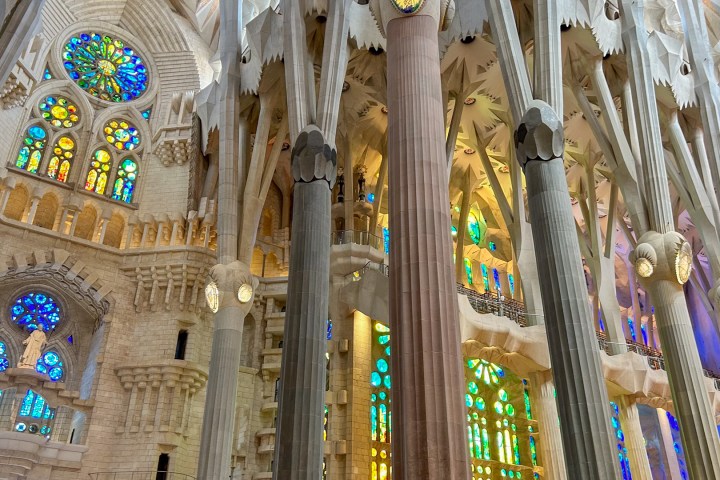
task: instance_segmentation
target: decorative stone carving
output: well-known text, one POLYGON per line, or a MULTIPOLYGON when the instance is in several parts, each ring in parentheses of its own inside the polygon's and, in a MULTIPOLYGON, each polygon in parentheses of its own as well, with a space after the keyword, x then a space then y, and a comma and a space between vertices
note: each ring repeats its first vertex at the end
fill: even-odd
POLYGON ((337 173, 337 152, 327 144, 323 135, 319 128, 314 125, 307 125, 299 135, 292 152, 292 171, 295 182, 309 183, 318 180, 326 180, 331 189, 334 185, 337 173))
POLYGON ((228 306, 235 306, 240 305, 242 310, 242 317, 244 318, 250 310, 253 304, 252 300, 258 285, 258 281, 252 274, 248 266, 237 260, 226 265, 218 264, 211 268, 207 282, 213 281, 217 285, 219 297, 218 302, 218 310, 228 306), (242 295, 248 285, 252 287, 252 293, 249 299, 246 297, 242 299, 242 295))
POLYGON ((28 338, 22 342, 26 347, 22 356, 18 364, 18 368, 22 368, 35 369, 38 360, 42 354, 42 350, 47 342, 47 338, 44 332, 44 327, 39 323, 36 330, 32 331, 28 338))
MULTIPOLYGON (((674 231, 663 234, 651 231, 641 236, 635 249, 630 255, 630 260, 634 264, 641 282, 650 281, 666 280, 684 284, 688 280, 692 265, 692 252, 689 244, 683 235, 674 231)), ((711 297, 715 296, 711 292, 711 297)))
POLYGON ((181 94, 174 94, 171 106, 153 139, 154 148, 153 153, 158 156, 164 165, 168 166, 172 164, 182 165, 192 159, 196 152, 196 147, 193 108, 194 110, 194 92, 186 92, 181 94))
POLYGON ((539 160, 546 161, 556 158, 561 158, 564 151, 564 141, 563 124, 552 107, 543 101, 533 100, 529 104, 527 109, 515 134, 515 143, 517 151, 517 157, 523 169, 529 160, 539 160))

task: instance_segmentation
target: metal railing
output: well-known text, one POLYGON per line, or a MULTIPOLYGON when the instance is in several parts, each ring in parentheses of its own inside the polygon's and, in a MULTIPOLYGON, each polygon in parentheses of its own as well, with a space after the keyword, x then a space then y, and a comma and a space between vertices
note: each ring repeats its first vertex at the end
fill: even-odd
MULTIPOLYGON (((467 296, 470 304, 477 313, 485 314, 489 313, 506 317, 523 327, 527 326, 527 314, 523 303, 512 299, 501 300, 496 293, 479 293, 460 284, 456 284, 458 293, 467 296)), ((636 353, 646 358, 648 365, 654 370, 665 369, 665 362, 662 352, 654 348, 626 338, 626 346, 628 351, 636 353)), ((356 281, 362 278, 362 274, 369 269, 380 270, 381 266, 385 275, 389 273, 387 265, 380 265, 369 261, 363 268, 351 274, 356 281)), ((610 346, 617 343, 608 341, 605 333, 601 331, 595 331, 600 350, 610 353, 610 346)), ((703 368, 703 373, 705 377, 714 379, 716 390, 720 391, 720 374, 703 368)))
POLYGON ((95 480, 196 480, 196 477, 190 475, 169 471, 160 471, 155 470, 151 471, 125 471, 103 472, 97 472, 89 474, 90 479, 95 480))
POLYGON ((383 250, 383 240, 379 237, 367 231, 347 230, 334 232, 333 231, 331 239, 332 245, 336 245, 353 244, 369 246, 378 250, 383 250))

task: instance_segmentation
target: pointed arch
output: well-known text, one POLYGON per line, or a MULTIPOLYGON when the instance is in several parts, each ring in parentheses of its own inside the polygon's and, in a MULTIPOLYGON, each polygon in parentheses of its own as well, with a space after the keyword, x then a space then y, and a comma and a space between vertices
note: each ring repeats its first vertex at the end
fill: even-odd
POLYGON ((89 169, 85 179, 85 190, 94 192, 103 195, 105 194, 110 172, 112 167, 112 157, 106 148, 101 147, 96 149, 91 155, 89 169))

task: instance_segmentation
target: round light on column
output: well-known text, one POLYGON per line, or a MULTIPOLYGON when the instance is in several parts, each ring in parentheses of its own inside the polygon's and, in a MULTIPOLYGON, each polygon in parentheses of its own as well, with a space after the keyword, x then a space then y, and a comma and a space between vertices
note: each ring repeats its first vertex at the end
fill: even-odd
POLYGON ((219 290, 217 285, 213 280, 206 285, 205 290, 205 294, 207 303, 212 312, 216 313, 219 308, 219 290))
POLYGON ((238 300, 242 303, 248 303, 251 299, 253 294, 253 290, 251 285, 247 284, 242 284, 238 290, 238 300))
POLYGON ((646 278, 653 274, 654 268, 651 262, 646 258, 641 257, 636 261, 635 265, 635 269, 638 275, 644 278, 646 278))
POLYGON ((677 252, 675 260, 675 272, 677 280, 680 284, 685 284, 689 279, 692 268, 692 250, 688 242, 683 242, 677 252))

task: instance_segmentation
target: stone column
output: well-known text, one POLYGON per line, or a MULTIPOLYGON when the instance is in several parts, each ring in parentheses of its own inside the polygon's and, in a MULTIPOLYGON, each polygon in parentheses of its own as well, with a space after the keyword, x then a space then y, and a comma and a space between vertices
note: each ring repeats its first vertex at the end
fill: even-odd
POLYGON ((552 374, 550 370, 541 372, 535 372, 530 375, 530 392, 532 400, 533 414, 539 425, 540 440, 539 451, 540 463, 544 470, 543 478, 557 480, 564 480, 568 478, 565 463, 557 406, 555 399, 555 389, 552 380, 552 374))
POLYGON ((331 191, 336 175, 336 152, 329 147, 321 131, 315 125, 308 125, 298 136, 292 154, 292 169, 294 180, 292 235, 280 387, 280 393, 273 479, 278 480, 316 480, 321 478, 323 462, 323 432, 326 368, 327 329, 330 264, 331 191))
POLYGON ((656 409, 658 422, 662 440, 662 444, 667 460, 669 478, 674 480, 682 478, 679 465, 677 454, 674 447, 674 443, 672 435, 672 430, 667 415, 667 411, 661 408, 656 409))
POLYGON ((230 477, 230 464, 234 425, 238 372, 240 364, 244 319, 252 306, 252 298, 243 297, 240 292, 249 286, 254 293, 257 283, 246 265, 237 260, 226 265, 218 264, 211 269, 205 291, 210 308, 215 311, 214 330, 205 404, 198 471, 198 478, 207 479, 222 479, 230 477))
POLYGON ((4 85, 17 61, 27 47, 40 26, 41 22, 41 12, 44 7, 45 0, 22 0, 14 2, 15 6, 9 11, 5 11, 6 16, 0 25, 0 86, 4 85))
MULTIPOLYGON (((392 238, 390 257, 390 315, 393 392, 392 401, 393 417, 392 467, 395 479, 421 478, 425 480, 469 479, 466 433, 466 410, 463 403, 464 381, 461 360, 457 297, 452 256, 444 114, 438 48, 438 17, 441 2, 427 0, 418 15, 392 17, 386 24, 388 77, 389 218, 392 238)), ((388 2, 383 2, 387 9, 392 9, 388 2)))
POLYGON ((654 305, 659 336, 662 346, 670 387, 680 429, 689 474, 693 480, 720 478, 720 443, 702 368, 682 285, 688 281, 692 262, 692 249, 683 236, 674 231, 674 218, 668 183, 654 82, 652 77, 650 53, 647 48, 648 36, 644 21, 643 1, 622 0, 620 6, 622 33, 630 75, 630 87, 633 94, 640 151, 643 162, 646 199, 650 229, 640 237, 631 257, 641 284, 649 293, 654 305))
POLYGON ((624 440, 633 480, 652 480, 652 475, 639 416, 637 405, 634 398, 623 395, 616 399, 619 409, 619 416, 622 429, 624 433, 625 440, 624 440))
POLYGON ((542 297, 550 356, 555 380, 567 471, 584 480, 597 479, 615 479, 620 477, 617 459, 614 453, 608 405, 609 401, 600 364, 600 355, 595 338, 594 323, 587 300, 588 296, 563 163, 564 144, 563 125, 552 107, 539 100, 532 100, 523 116, 515 135, 518 159, 525 170, 528 199, 539 277, 545 279, 541 284, 542 297))

